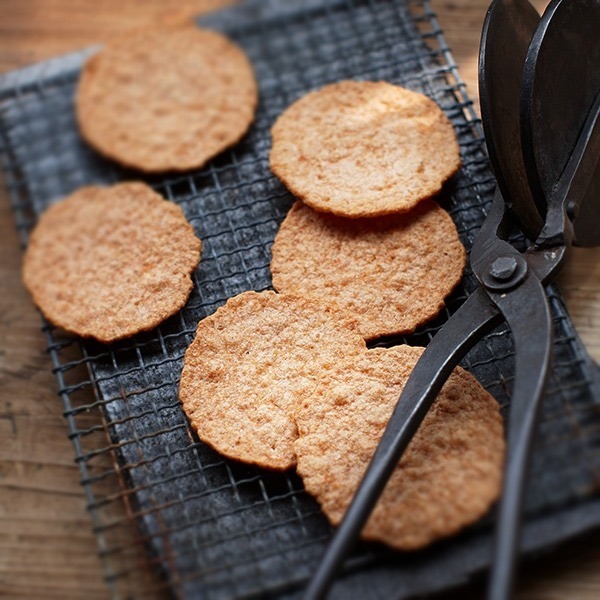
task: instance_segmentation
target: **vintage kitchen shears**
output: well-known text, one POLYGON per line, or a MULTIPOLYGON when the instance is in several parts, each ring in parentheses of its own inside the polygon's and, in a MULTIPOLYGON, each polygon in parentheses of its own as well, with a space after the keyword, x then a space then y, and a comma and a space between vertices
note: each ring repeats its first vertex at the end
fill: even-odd
POLYGON ((498 184, 489 212, 472 248, 469 262, 480 285, 432 339, 410 377, 357 492, 305 594, 307 598, 323 597, 371 512, 391 474, 451 371, 474 345, 504 320, 512 331, 516 359, 515 376, 509 413, 507 453, 503 489, 498 511, 492 570, 487 595, 493 600, 505 600, 511 597, 520 538, 520 518, 537 418, 550 364, 553 339, 551 313, 543 288, 555 279, 572 245, 600 246, 600 69, 600 2, 596 0, 552 0, 541 18, 527 0, 493 0, 486 16, 480 45, 479 76, 482 120, 490 159, 498 184), (509 228, 516 225, 532 243, 523 253, 506 240, 509 228))

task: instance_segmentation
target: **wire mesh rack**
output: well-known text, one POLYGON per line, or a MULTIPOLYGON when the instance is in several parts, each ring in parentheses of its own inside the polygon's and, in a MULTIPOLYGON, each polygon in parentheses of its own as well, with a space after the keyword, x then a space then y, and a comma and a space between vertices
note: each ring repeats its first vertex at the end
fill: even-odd
MULTIPOLYGON (((268 169, 269 128, 282 110, 307 91, 336 80, 351 78, 391 81, 431 96, 453 121, 459 140, 464 167, 438 198, 456 222, 463 243, 469 249, 495 189, 478 122, 435 17, 427 0, 331 0, 324 2, 252 2, 206 18, 202 24, 222 30, 244 48, 253 63, 260 88, 260 104, 255 123, 242 142, 197 171, 175 176, 143 178, 168 199, 179 204, 204 243, 202 262, 194 274, 195 288, 185 308, 154 330, 111 345, 76 339, 46 323, 43 327, 110 592, 115 597, 175 596, 185 598, 294 597, 309 578, 332 533, 329 524, 294 472, 278 474, 226 460, 200 442, 190 428, 178 402, 177 389, 185 349, 192 340, 197 322, 238 292, 270 289, 270 249, 279 225, 294 200, 268 169)), ((600 406, 595 369, 576 336, 557 290, 548 290, 556 327, 553 369, 544 405, 527 502, 524 549, 539 549, 600 524, 600 406)), ((0 78, 0 142, 7 182, 22 242, 45 207, 82 185, 140 179, 140 173, 125 170, 98 156, 79 137, 72 107, 79 70, 91 50, 32 66, 0 78)), ((362 544, 351 557, 332 597, 405 597, 453 586, 489 564, 490 516, 454 538, 418 553, 400 554, 374 544, 362 544)), ((463 361, 506 410, 514 371, 514 353, 508 331, 502 327, 483 340, 463 361)), ((442 316, 407 338, 382 342, 424 345, 477 284, 468 271, 460 288, 452 295, 442 316)))

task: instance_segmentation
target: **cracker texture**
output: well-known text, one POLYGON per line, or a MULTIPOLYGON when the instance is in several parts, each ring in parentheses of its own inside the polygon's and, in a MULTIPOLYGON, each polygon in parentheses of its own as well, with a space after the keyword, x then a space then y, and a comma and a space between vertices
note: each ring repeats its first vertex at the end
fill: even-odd
POLYGON ((76 96, 76 111, 81 134, 96 150, 126 166, 147 172, 178 171, 201 167, 210 159, 239 141, 254 119, 258 93, 252 67, 245 54, 222 34, 189 26, 139 30, 117 38, 88 60, 82 72, 76 96))
POLYGON ((284 470, 295 466, 295 457, 292 445, 298 433, 291 416, 294 405, 312 392, 322 376, 348 357, 365 350, 364 341, 357 332, 355 319, 343 317, 326 305, 268 291, 263 293, 245 292, 229 300, 212 315, 199 322, 194 340, 186 352, 179 390, 179 396, 188 418, 202 440, 227 457, 272 469, 284 470))
MULTIPOLYGON (((379 541, 402 550, 415 550, 454 533, 483 516, 500 492, 504 451, 503 427, 497 403, 471 375, 458 367, 451 375, 390 479, 362 533, 365 539, 379 541)), ((330 521, 335 525, 339 524, 373 454, 403 387, 423 349, 401 346, 388 349, 376 348, 363 353, 351 364, 325 374, 318 391, 301 402, 295 415, 299 436, 294 446, 297 457, 297 468, 308 492, 315 496, 330 521)))
POLYGON ((435 316, 443 308, 445 299, 461 280, 466 260, 466 252, 459 239, 455 224, 447 213, 432 200, 420 203, 411 213, 368 219, 349 219, 315 211, 300 201, 293 205, 281 226, 272 248, 271 272, 274 288, 281 292, 310 295, 333 302, 359 319, 361 334, 367 339, 388 335, 409 333, 435 316))
POLYGON ((36 304, 53 324, 84 337, 91 337, 103 342, 110 342, 151 329, 183 307, 193 287, 191 276, 200 259, 201 243, 178 206, 166 200, 143 183, 124 183, 109 187, 84 187, 47 209, 32 232, 23 265, 23 279, 36 304))
POLYGON ((272 128, 271 169, 294 195, 317 210, 348 217, 371 217, 411 210, 417 203, 438 193, 444 182, 460 168, 460 159, 458 143, 451 123, 436 103, 424 95, 381 81, 341 81, 309 93, 295 102, 279 116, 272 128))

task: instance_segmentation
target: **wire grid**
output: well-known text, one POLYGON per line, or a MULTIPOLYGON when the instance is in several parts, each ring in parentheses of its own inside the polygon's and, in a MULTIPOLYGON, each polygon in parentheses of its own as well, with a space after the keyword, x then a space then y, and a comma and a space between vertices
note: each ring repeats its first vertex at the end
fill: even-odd
MULTIPOLYGON (((179 406, 177 388, 184 350, 192 340, 197 322, 238 292, 270 289, 270 246, 293 199, 268 169, 269 128, 281 111, 310 89, 345 78, 387 80, 430 95, 443 108, 457 129, 464 167, 439 198, 452 216, 468 249, 481 224, 494 187, 478 123, 432 10, 426 1, 332 0, 321 3, 269 3, 269 10, 230 11, 207 20, 207 25, 222 29, 246 50, 255 68, 261 95, 256 121, 243 141, 201 170, 180 176, 143 178, 167 198, 179 204, 204 243, 202 262, 195 274, 195 288, 185 308, 155 330, 110 346, 76 340, 46 324, 44 329, 112 596, 148 597, 164 588, 184 598, 293 596, 313 572, 332 530, 295 473, 276 474, 226 460, 198 441, 179 406), (146 579, 147 571, 160 572, 162 578, 146 579), (134 567, 123 573, 121 565, 133 563, 134 567)), ((40 65, 6 79, 0 90, 3 156, 8 184, 24 244, 35 219, 49 204, 84 184, 113 182, 140 177, 99 157, 79 139, 73 112, 73 96, 80 67, 88 52, 40 65)), ((592 367, 575 334, 557 291, 549 290, 555 325, 554 366, 545 401, 527 504, 526 548, 536 548, 598 523, 600 511, 584 511, 568 526, 557 527, 552 518, 586 506, 600 487, 600 412, 592 367)), ((489 564, 490 518, 451 540, 409 556, 364 543, 354 554, 332 597, 400 597, 440 589, 489 564)), ((508 331, 501 327, 481 342, 463 362, 507 410, 514 368, 514 352, 508 331)), ((384 341, 425 345, 476 284, 469 271, 439 318, 406 339, 384 341)))

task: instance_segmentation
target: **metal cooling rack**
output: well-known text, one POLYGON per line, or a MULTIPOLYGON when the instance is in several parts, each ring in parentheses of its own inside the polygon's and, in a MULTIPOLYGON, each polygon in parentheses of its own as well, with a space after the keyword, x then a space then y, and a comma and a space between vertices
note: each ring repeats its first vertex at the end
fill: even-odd
MULTIPOLYGON (((296 597, 320 558, 332 531, 295 473, 275 474, 224 459, 198 441, 179 406, 177 390, 183 355, 199 321, 238 292, 270 288, 270 248, 278 227, 294 200, 268 170, 269 129, 279 112, 308 90, 343 78, 384 79, 428 94, 446 111, 458 133, 464 167, 439 198, 456 222, 463 242, 470 248, 494 188, 478 122, 431 8, 426 0, 269 1, 248 3, 204 20, 205 25, 223 30, 245 49, 254 65, 262 96, 255 124, 242 142, 200 170, 182 176, 143 178, 171 201, 178 203, 204 242, 203 259, 195 275, 195 289, 185 309, 153 331, 110 346, 74 339, 47 324, 43 326, 111 595, 115 597, 149 597, 173 594, 181 598, 296 597), (123 572, 122 564, 135 564, 135 568, 123 572)), ((545 402, 527 504, 524 549, 531 552, 600 524, 600 407, 595 368, 577 338, 557 290, 549 290, 555 325, 554 367, 545 402)), ((89 51, 49 61, 0 78, 0 140, 5 172, 18 226, 24 243, 37 217, 48 205, 82 185, 141 178, 99 157, 79 139, 73 112, 73 96, 79 71, 89 51)), ((350 598, 408 597, 454 586, 489 564, 490 517, 457 536, 419 553, 402 554, 364 543, 353 556, 331 597, 350 598)), ((507 329, 498 329, 477 346, 463 362, 507 410, 515 358, 507 329)), ((424 345, 476 285, 470 272, 440 317, 402 342, 424 345)))

